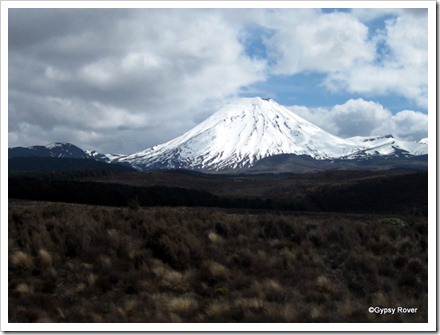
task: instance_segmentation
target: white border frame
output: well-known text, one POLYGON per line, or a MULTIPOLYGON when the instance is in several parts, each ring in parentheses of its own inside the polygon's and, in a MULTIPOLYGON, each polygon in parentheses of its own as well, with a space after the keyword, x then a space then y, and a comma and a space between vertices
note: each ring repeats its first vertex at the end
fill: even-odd
POLYGON ((280 331, 436 331, 437 302, 436 271, 437 257, 436 252, 437 234, 436 221, 437 217, 436 208, 437 201, 436 196, 436 92, 436 1, 417 1, 37 1, 1 1, 1 124, 0 142, 1 163, 1 230, 1 294, 1 331, 124 331, 234 331, 263 331, 267 332, 280 331), (428 90, 429 150, 428 193, 429 201, 428 220, 429 224, 428 231, 428 290, 429 294, 428 307, 428 323, 329 323, 313 324, 293 323, 261 324, 185 323, 173 324, 151 323, 117 323, 113 324, 95 323, 55 323, 51 324, 29 323, 8 323, 8 301, 6 297, 8 293, 8 256, 8 210, 8 167, 7 163, 8 131, 8 8, 428 8, 429 45, 428 50, 428 90))

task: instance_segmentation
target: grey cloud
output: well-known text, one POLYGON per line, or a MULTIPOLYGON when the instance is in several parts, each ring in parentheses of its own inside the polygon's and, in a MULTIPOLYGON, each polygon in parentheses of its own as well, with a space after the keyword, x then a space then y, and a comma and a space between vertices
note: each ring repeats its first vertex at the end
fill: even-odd
POLYGON ((427 9, 425 8, 406 8, 402 10, 404 11, 403 12, 407 13, 416 17, 426 17, 427 13, 427 9))
POLYGON ((330 109, 324 108, 308 108, 304 106, 295 106, 289 107, 292 111, 312 122, 329 132, 341 137, 346 138, 354 136, 363 136, 392 134, 399 138, 407 140, 417 140, 427 137, 428 121, 428 116, 422 112, 404 110, 393 115, 390 111, 380 104, 376 102, 359 99, 351 99, 342 104, 337 105, 330 109))
POLYGON ((202 105, 212 100, 221 100, 234 95, 240 88, 264 78, 265 63, 248 58, 238 40, 238 31, 225 22, 215 11, 197 10, 159 10, 51 9, 18 9, 10 11, 9 22, 9 102, 11 131, 22 130, 10 135, 11 145, 17 144, 26 137, 31 128, 24 129, 23 125, 32 124, 32 139, 37 133, 51 142, 61 126, 72 130, 66 134, 78 140, 77 145, 99 144, 99 140, 114 144, 113 151, 119 151, 127 146, 123 141, 134 145, 130 151, 143 149, 154 144, 151 140, 166 141, 194 125, 194 120, 206 113, 202 105), (139 130, 132 134, 135 140, 129 140, 129 132, 139 128, 145 129, 144 137, 139 130), (151 132, 151 126, 163 128, 156 136, 151 132), (185 118, 189 121, 177 123, 181 126, 174 126, 176 118, 185 118), (121 140, 108 140, 116 136, 121 140))

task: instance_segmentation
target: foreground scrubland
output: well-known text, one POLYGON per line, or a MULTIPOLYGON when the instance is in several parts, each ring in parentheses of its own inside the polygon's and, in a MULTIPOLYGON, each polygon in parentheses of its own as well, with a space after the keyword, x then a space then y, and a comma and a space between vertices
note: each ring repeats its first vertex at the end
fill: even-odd
POLYGON ((9 322, 427 322, 427 220, 424 215, 388 216, 277 212, 260 213, 241 211, 233 212, 220 209, 176 207, 139 208, 136 204, 121 208, 59 203, 9 201, 9 322), (380 315, 367 312, 370 306, 419 308, 415 314, 380 315))

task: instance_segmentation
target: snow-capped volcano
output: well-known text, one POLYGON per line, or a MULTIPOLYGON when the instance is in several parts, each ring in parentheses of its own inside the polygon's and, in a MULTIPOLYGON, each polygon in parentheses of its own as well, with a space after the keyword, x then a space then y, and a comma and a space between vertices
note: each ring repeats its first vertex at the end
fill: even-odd
POLYGON ((112 163, 124 163, 140 170, 153 169, 166 169, 179 168, 212 171, 250 167, 263 158, 285 154, 310 157, 317 160, 343 160, 353 162, 377 157, 382 158, 407 158, 428 154, 428 138, 423 139, 418 142, 413 142, 396 139, 392 135, 363 137, 359 136, 343 139, 329 133, 304 119, 272 100, 257 97, 240 99, 227 105, 184 134, 170 141, 131 155, 102 154, 95 151, 83 150, 69 143, 55 143, 45 146, 36 146, 25 148, 19 147, 7 149, 9 158, 34 156, 51 157, 85 158, 112 163))
POLYGON ((226 106, 198 125, 184 134, 170 141, 116 160, 120 162, 126 162, 139 169, 152 168, 181 168, 217 170, 246 167, 250 166, 262 158, 279 154, 287 154, 307 155, 317 159, 327 159, 349 155, 359 150, 358 144, 332 135, 295 114, 291 111, 272 100, 258 98, 242 98, 226 106))

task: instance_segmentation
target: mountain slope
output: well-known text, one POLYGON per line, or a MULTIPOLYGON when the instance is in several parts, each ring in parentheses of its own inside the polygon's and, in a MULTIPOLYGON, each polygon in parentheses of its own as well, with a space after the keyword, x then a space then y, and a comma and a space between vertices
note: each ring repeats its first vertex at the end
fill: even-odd
POLYGON ((100 153, 95 150, 85 150, 85 152, 89 157, 90 158, 100 161, 108 163, 110 163, 115 160, 119 158, 123 157, 126 155, 118 154, 104 154, 100 153))
POLYGON ((359 136, 346 139, 359 147, 358 151, 346 157, 351 159, 363 157, 376 156, 390 156, 407 157, 423 155, 427 155, 428 151, 427 138, 426 141, 413 142, 396 139, 391 135, 385 135, 387 136, 364 137, 359 136))
POLYGON ((291 111, 270 99, 254 98, 244 98, 228 105, 183 135, 168 142, 122 158, 117 161, 126 162, 140 169, 151 168, 182 168, 216 170, 247 167, 252 165, 262 158, 278 154, 291 153, 310 156, 316 159, 320 159, 343 156, 353 153, 357 150, 357 146, 323 130, 295 114, 291 111))

